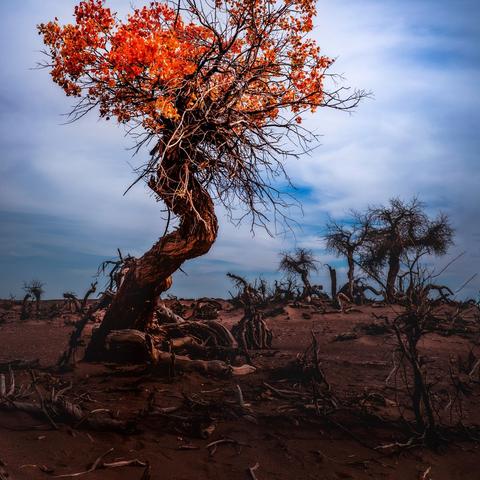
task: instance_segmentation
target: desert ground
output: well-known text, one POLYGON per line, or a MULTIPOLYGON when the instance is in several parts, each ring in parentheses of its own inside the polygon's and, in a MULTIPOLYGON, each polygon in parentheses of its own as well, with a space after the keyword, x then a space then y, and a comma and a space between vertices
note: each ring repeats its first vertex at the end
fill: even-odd
MULTIPOLYGON (((395 444, 408 443, 409 435, 399 417, 410 415, 401 381, 386 380, 392 370, 392 357, 396 346, 394 334, 384 327, 385 321, 397 315, 401 307, 378 304, 363 305, 344 312, 303 304, 287 304, 265 312, 266 322, 273 332, 273 348, 250 352, 256 372, 246 376, 222 378, 194 373, 153 371, 146 365, 83 362, 79 351, 75 368, 60 372, 55 366, 79 317, 61 306, 62 301, 43 301, 39 315, 20 321, 21 302, 2 301, 0 313, 0 367, 8 389, 13 371, 18 398, 35 402, 59 392, 92 415, 102 414, 121 421, 120 431, 103 431, 88 427, 85 422, 65 423, 4 406, 0 411, 0 478, 11 480, 44 479, 52 478, 189 480, 214 479, 246 480, 329 479, 428 479, 433 480, 480 479, 480 451, 474 433, 480 425, 480 380, 476 372, 461 398, 461 430, 458 419, 449 418, 456 431, 435 448, 411 445, 400 447, 395 444), (325 381, 320 392, 312 392, 307 381, 302 383, 293 366, 312 342, 312 334, 318 343, 318 358, 325 381)), ((429 363, 429 377, 439 397, 448 391, 454 375, 449 365, 480 357, 480 326, 474 309, 463 314, 468 321, 446 331, 428 333, 421 342, 421 351, 429 363)), ((230 329, 241 317, 243 311, 222 300, 218 320, 230 329)), ((93 325, 88 324, 84 335, 86 344, 93 325)), ((449 414, 447 398, 444 402, 446 422, 449 414)), ((182 304, 190 308, 191 300, 182 300, 182 304)))

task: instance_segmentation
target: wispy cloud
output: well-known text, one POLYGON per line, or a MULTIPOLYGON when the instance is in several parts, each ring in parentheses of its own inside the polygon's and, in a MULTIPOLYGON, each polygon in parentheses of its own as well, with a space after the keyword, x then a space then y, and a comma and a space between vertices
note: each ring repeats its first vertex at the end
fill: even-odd
MULTIPOLYGON (((307 120, 306 125, 322 135, 321 146, 310 155, 286 166, 296 185, 305 209, 295 236, 272 238, 260 230, 253 239, 248 225, 232 226, 220 210, 221 229, 218 241, 207 256, 184 265, 188 275, 176 274, 174 292, 183 296, 224 295, 229 287, 224 275, 229 269, 253 276, 262 273, 270 279, 277 274, 278 252, 300 244, 315 249, 321 261, 330 262, 337 260, 325 254, 319 237, 327 215, 343 216, 348 209, 386 201, 389 197, 419 195, 434 213, 440 209, 449 213, 458 231, 455 252, 466 250, 467 254, 449 270, 445 279, 455 287, 480 268, 480 229, 478 217, 480 175, 478 165, 480 138, 477 131, 480 118, 478 87, 480 74, 479 42, 480 6, 476 0, 447 1, 339 0, 334 2, 319 1, 319 15, 316 35, 325 53, 337 57, 335 71, 346 74, 347 84, 373 91, 374 99, 365 101, 353 115, 322 110, 307 120)), ((19 291, 21 281, 40 276, 46 283, 49 296, 59 296, 65 289, 83 290, 101 259, 113 255, 117 247, 139 255, 163 232, 160 208, 141 185, 123 198, 122 194, 133 178, 131 165, 142 163, 142 156, 132 158, 122 129, 90 116, 73 125, 61 126, 70 103, 50 80, 46 71, 30 71, 40 57, 41 44, 34 25, 57 16, 67 21, 75 3, 71 0, 22 1, 6 0, 0 4, 2 55, 0 114, 2 156, 0 166, 1 269, 0 296, 19 291)), ((129 0, 116 0, 110 4, 125 13, 129 8, 129 0)), ((476 279, 465 292, 474 295, 480 286, 476 279)), ((325 271, 315 280, 326 282, 325 271)))

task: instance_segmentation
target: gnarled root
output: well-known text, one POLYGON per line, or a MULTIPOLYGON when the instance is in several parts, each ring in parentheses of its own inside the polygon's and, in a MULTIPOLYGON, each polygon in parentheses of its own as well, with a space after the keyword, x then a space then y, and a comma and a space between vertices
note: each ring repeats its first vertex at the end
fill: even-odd
POLYGON ((197 300, 196 304, 195 304, 191 318, 206 320, 214 320, 218 318, 218 311, 222 309, 222 305, 218 302, 214 300, 206 298, 202 298, 197 300))
POLYGON ((237 353, 238 346, 237 342, 229 330, 219 322, 213 320, 205 321, 194 321, 186 320, 175 314, 168 308, 162 305, 157 308, 155 315, 155 322, 148 331, 156 337, 159 345, 161 345, 161 350, 170 351, 174 351, 177 353, 186 353, 196 358, 213 359, 228 359, 233 360, 237 353))
POLYGON ((182 324, 186 322, 181 316, 177 314, 172 310, 162 304, 156 306, 154 318, 158 323, 165 324, 182 324))
POLYGON ((240 346, 245 351, 255 349, 262 349, 271 348, 272 345, 273 335, 259 312, 253 310, 251 311, 247 311, 239 323, 233 326, 232 333, 240 346))
POLYGON ((106 348, 110 355, 110 360, 121 361, 148 361, 155 366, 163 365, 169 367, 171 372, 180 371, 196 371, 205 374, 209 374, 217 376, 242 375, 250 373, 256 370, 251 366, 233 367, 224 361, 218 360, 209 360, 193 359, 185 355, 179 355, 175 353, 174 348, 183 348, 187 345, 194 345, 198 347, 196 340, 186 337, 172 339, 170 343, 173 351, 167 352, 158 348, 165 340, 164 338, 149 334, 136 330, 121 330, 112 332, 107 336, 106 343, 106 348))
POLYGON ((351 299, 345 294, 341 292, 339 294, 338 292, 336 299, 336 303, 340 312, 344 313, 348 312, 350 308, 346 306, 351 302, 351 299))

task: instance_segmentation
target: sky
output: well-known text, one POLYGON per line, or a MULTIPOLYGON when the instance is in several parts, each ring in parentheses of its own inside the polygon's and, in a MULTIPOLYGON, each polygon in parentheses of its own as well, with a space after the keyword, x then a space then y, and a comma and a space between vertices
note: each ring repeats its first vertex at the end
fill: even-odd
MULTIPOLYGON (((442 210, 449 215, 456 230, 455 245, 446 257, 430 260, 438 271, 452 258, 466 252, 442 274, 441 281, 458 290, 465 281, 480 270, 480 171, 478 157, 480 150, 480 94, 480 2, 476 0, 320 0, 314 35, 326 55, 336 58, 334 71, 344 75, 346 85, 371 91, 372 98, 364 101, 352 114, 324 109, 305 119, 304 125, 321 136, 318 149, 285 165, 304 209, 290 212, 299 223, 292 232, 272 237, 262 230, 251 231, 248 223, 238 226, 231 223, 219 208, 219 238, 207 256, 187 262, 174 277, 174 285, 169 293, 183 297, 227 296, 232 287, 225 275, 228 270, 249 277, 279 278, 279 253, 298 247, 312 248, 320 264, 314 282, 328 285, 325 263, 336 265, 341 281, 346 279, 344 262, 325 252, 322 237, 327 216, 343 220, 351 208, 362 209, 397 196, 407 200, 416 195, 425 202, 431 216, 442 210)), ((57 16, 62 20, 70 20, 75 2, 71 0, 1 0, 0 9, 1 70, 0 79, 0 297, 21 296, 23 281, 38 279, 45 283, 46 298, 59 298, 65 290, 84 294, 102 261, 115 255, 116 249, 140 257, 164 231, 160 207, 142 185, 122 195, 134 177, 133 168, 144 162, 147 151, 132 158, 132 141, 125 137, 124 130, 90 115, 75 124, 64 125, 64 115, 73 105, 44 70, 33 69, 41 57, 42 44, 34 26, 57 16)), ((478 275, 457 294, 461 297, 478 297, 480 282, 478 275)), ((128 11, 131 3, 143 6, 143 1, 109 0, 108 5, 122 14, 128 11)))

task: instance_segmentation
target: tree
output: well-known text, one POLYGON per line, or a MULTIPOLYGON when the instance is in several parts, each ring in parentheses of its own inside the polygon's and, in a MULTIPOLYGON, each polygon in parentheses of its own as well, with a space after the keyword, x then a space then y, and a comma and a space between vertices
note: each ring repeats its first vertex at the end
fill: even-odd
POLYGON ((353 301, 354 291, 355 257, 364 243, 368 235, 370 228, 370 218, 368 214, 363 215, 356 211, 351 211, 351 219, 347 225, 341 225, 331 218, 326 226, 326 233, 324 237, 326 241, 326 246, 328 250, 334 253, 338 256, 342 255, 346 258, 348 266, 347 279, 348 277, 348 295, 353 301))
POLYGON ((298 248, 291 254, 285 252, 281 254, 280 269, 288 273, 296 275, 300 277, 304 287, 302 296, 305 297, 312 295, 314 291, 309 279, 310 272, 318 270, 314 256, 312 251, 302 248, 298 248))
POLYGON ((362 262, 366 269, 376 273, 385 266, 387 270, 387 275, 385 287, 387 300, 392 303, 395 299, 395 285, 401 266, 402 259, 408 263, 408 254, 414 254, 417 259, 426 254, 444 255, 453 241, 454 232, 448 218, 445 214, 440 214, 432 221, 424 211, 425 205, 415 197, 409 202, 402 201, 398 197, 390 200, 387 206, 370 207, 368 213, 371 220, 371 226, 365 245, 362 262))
POLYGON ((40 304, 41 298, 44 292, 44 288, 45 284, 38 280, 33 280, 29 282, 24 282, 23 289, 26 294, 24 300, 24 305, 28 298, 34 298, 36 306, 36 313, 38 316, 40 309, 40 304))
POLYGON ((49 60, 43 65, 50 69, 53 80, 70 96, 78 100, 71 112, 72 122, 98 107, 101 118, 116 119, 135 139, 136 152, 146 145, 152 146, 149 160, 141 170, 136 181, 145 181, 157 198, 178 221, 178 228, 163 235, 154 246, 141 257, 130 262, 123 281, 90 345, 90 352, 97 351, 110 330, 136 327, 143 330, 149 325, 157 297, 172 285, 171 275, 187 260, 207 253, 216 239, 218 228, 213 199, 230 208, 239 201, 245 205, 253 226, 268 223, 267 208, 279 214, 286 203, 272 182, 272 178, 283 174, 283 162, 292 149, 287 140, 297 142, 299 154, 314 137, 301 127, 301 114, 324 106, 343 110, 355 107, 364 94, 336 86, 330 92, 324 86, 332 60, 321 54, 316 42, 308 37, 316 13, 314 0, 286 0, 282 2, 267 0, 217 0, 214 4, 191 0, 168 3, 155 2, 135 10, 123 21, 99 0, 84 0, 75 7, 74 24, 60 25, 58 20, 39 25, 49 60))

